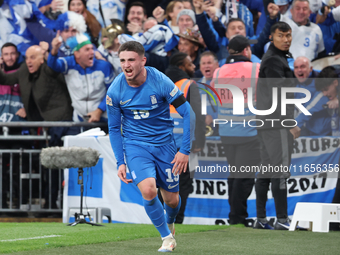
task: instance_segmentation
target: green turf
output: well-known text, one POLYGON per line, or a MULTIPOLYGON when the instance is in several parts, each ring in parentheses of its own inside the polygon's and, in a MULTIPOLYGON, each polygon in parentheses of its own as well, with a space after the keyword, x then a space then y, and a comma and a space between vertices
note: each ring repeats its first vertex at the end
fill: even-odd
MULTIPOLYGON (((57 223, 0 223, 0 240, 21 238, 48 235, 61 235, 61 237, 33 240, 10 242, 0 242, 0 253, 45 255, 46 254, 70 254, 74 255, 93 254, 159 254, 157 250, 161 244, 159 235, 152 225, 112 224, 105 224, 107 227, 93 227, 86 225, 79 225, 75 227, 67 227, 63 224, 57 223)), ((178 246, 174 253, 181 254, 302 254, 339 254, 340 248, 339 240, 340 232, 318 233, 303 231, 281 231, 256 230, 239 226, 231 226, 176 225, 176 238, 178 246)))

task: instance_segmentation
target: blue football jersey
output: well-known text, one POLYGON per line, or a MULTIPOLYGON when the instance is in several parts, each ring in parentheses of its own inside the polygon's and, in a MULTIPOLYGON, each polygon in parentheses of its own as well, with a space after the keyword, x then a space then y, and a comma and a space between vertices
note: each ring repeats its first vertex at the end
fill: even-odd
POLYGON ((178 97, 183 94, 169 78, 155 68, 149 67, 145 67, 147 71, 147 77, 145 83, 138 87, 132 87, 128 85, 124 73, 119 74, 109 88, 107 94, 107 109, 109 117, 109 126, 110 124, 110 115, 121 115, 123 135, 125 143, 134 143, 161 146, 172 141, 173 137, 173 120, 170 116, 169 104, 173 102, 178 97))

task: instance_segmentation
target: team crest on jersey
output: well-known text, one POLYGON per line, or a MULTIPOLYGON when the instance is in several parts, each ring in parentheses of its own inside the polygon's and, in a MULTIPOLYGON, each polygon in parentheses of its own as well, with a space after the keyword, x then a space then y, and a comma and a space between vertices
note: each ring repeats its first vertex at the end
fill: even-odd
POLYGON ((171 96, 174 97, 174 94, 175 96, 178 91, 178 87, 176 85, 174 88, 170 93, 171 96))
POLYGON ((152 105, 153 104, 157 104, 157 100, 155 95, 151 95, 150 97, 152 105))
POLYGON ((110 106, 113 106, 112 101, 112 100, 108 95, 106 98, 106 104, 110 106))

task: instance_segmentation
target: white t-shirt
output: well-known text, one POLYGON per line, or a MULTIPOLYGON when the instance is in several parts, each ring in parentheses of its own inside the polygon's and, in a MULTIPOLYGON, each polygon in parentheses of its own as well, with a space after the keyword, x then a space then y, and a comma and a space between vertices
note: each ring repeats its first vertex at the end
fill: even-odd
POLYGON ((323 39, 323 35, 321 30, 319 26, 314 23, 310 22, 310 26, 301 25, 303 26, 298 26, 293 20, 281 15, 281 19, 280 20, 285 22, 289 24, 292 29, 292 41, 291 46, 289 51, 292 53, 294 59, 300 56, 304 56, 312 60, 317 57, 317 55, 325 49, 323 39))

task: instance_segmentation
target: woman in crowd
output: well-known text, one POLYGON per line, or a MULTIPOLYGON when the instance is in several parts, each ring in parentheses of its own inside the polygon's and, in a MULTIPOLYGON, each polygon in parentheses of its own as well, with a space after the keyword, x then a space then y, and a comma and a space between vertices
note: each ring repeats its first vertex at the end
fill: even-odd
POLYGON ((98 47, 98 44, 99 34, 101 30, 101 26, 93 14, 90 13, 86 8, 86 0, 69 0, 68 5, 68 9, 84 16, 85 21, 87 26, 87 33, 89 34, 91 38, 91 42, 98 47))

